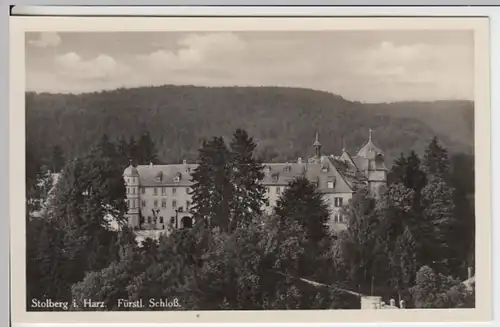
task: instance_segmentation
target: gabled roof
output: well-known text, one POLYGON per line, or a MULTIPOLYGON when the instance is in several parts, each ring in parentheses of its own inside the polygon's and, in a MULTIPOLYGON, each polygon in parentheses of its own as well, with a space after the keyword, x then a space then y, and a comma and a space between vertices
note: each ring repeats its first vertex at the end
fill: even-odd
MULTIPOLYGON (((264 176, 262 183, 269 186, 285 186, 298 177, 305 176, 312 182, 316 183, 319 191, 323 193, 346 193, 353 192, 359 185, 364 183, 366 179, 359 171, 354 163, 338 158, 323 156, 312 162, 308 163, 304 162, 286 163, 264 163, 264 176), (334 188, 329 187, 329 182, 333 182, 334 188)), ((151 187, 173 186, 186 187, 191 186, 192 174, 198 165, 184 163, 182 164, 160 165, 141 165, 136 167, 139 177, 140 186, 151 187)))
POLYGON ((286 185, 298 177, 304 176, 308 168, 308 165, 304 163, 264 163, 264 173, 265 175, 262 181, 263 184, 268 185, 286 185))
POLYGON ((140 165, 136 167, 139 175, 140 186, 144 186, 191 186, 191 174, 197 166, 197 164, 172 164, 170 165, 140 165))

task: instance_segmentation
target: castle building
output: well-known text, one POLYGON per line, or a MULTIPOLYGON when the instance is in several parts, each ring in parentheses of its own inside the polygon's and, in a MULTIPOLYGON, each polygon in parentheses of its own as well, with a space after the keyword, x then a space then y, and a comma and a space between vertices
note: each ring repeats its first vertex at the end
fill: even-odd
MULTIPOLYGON (((313 144, 315 154, 308 161, 298 158, 296 162, 290 163, 265 163, 263 183, 266 187, 267 202, 263 212, 271 213, 277 201, 289 183, 299 176, 306 176, 317 188, 318 192, 322 193, 329 206, 331 214, 330 227, 335 230, 345 228, 345 222, 341 208, 345 206, 359 188, 368 188, 371 195, 378 196, 387 182, 387 169, 384 163, 384 153, 373 143, 370 129, 368 142, 353 157, 344 148, 340 156, 322 154, 318 133, 313 144)), ((185 162, 181 164, 128 166, 124 171, 123 176, 126 186, 127 202, 129 209, 127 215, 128 223, 132 228, 142 230, 165 230, 173 228, 190 228, 194 222, 190 212, 191 200, 190 190, 191 184, 191 174, 198 165, 185 162)))

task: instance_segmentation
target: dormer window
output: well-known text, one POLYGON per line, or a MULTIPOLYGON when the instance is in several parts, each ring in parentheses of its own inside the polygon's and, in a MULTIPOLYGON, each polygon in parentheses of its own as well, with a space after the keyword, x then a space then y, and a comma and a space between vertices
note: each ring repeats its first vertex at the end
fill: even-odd
POLYGON ((268 175, 271 173, 271 168, 268 166, 266 166, 264 170, 265 174, 268 175))
POLYGON ((276 182, 279 180, 279 173, 274 173, 272 176, 273 181, 276 182))
POLYGON ((329 166, 327 162, 322 159, 321 164, 321 171, 324 172, 328 172, 329 170, 329 166))
POLYGON ((288 165, 284 167, 284 172, 290 172, 291 170, 291 166, 288 165))
POLYGON ((327 186, 329 189, 333 189, 334 187, 334 182, 333 181, 329 181, 327 184, 327 186))
POLYGON ((162 175, 163 175, 161 171, 157 173, 155 177, 156 182, 161 182, 162 180, 162 175))
POLYGON ((177 183, 180 181, 181 177, 181 173, 177 173, 175 177, 174 178, 174 182, 177 183))

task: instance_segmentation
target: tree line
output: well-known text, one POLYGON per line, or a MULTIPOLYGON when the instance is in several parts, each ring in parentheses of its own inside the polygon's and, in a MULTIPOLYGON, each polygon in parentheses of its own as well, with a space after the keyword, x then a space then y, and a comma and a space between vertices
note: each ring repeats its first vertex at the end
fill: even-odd
MULTIPOLYGON (((461 237, 469 234, 474 215, 465 217, 456 204, 464 200, 466 187, 454 181, 456 164, 449 160, 447 152, 435 139, 429 144, 422 160, 413 152, 399 157, 389 175, 389 186, 380 199, 372 198, 363 188, 357 191, 345 209, 348 225, 344 232, 336 233, 328 229, 329 209, 322 196, 306 178, 300 177, 290 183, 269 216, 260 210, 266 199, 265 190, 259 182, 263 177, 263 167, 255 154, 256 143, 245 130, 238 129, 227 144, 222 136, 203 140, 198 153, 198 166, 193 174, 192 197, 193 229, 176 230, 155 240, 147 239, 139 245, 132 231, 125 226, 119 231, 110 230, 107 218, 110 214, 122 221, 126 211, 122 161, 131 154, 104 136, 87 155, 67 162, 52 194, 40 193, 36 182, 28 187, 39 197, 46 197, 43 217, 36 217, 28 209, 27 224, 27 304, 29 311, 31 298, 73 302, 72 310, 83 310, 85 298, 104 302, 107 310, 159 310, 146 306, 149 298, 177 297, 181 306, 178 310, 255 309, 314 309, 359 308, 359 299, 342 290, 403 299, 412 307, 445 307, 474 306, 473 299, 462 287, 468 252, 461 237), (118 307, 118 299, 143 300, 144 308, 118 307), (321 284, 303 283, 304 278, 321 284)), ((40 177, 27 176, 28 183, 40 177)))
POLYGON ((27 138, 38 151, 38 157, 48 163, 51 159, 52 146, 57 143, 68 158, 83 156, 89 151, 94 141, 107 132, 115 143, 121 138, 128 141, 132 137, 138 138, 147 130, 157 145, 159 161, 163 163, 176 163, 197 158, 200 139, 218 135, 229 137, 237 127, 244 127, 258 142, 257 156, 265 162, 280 162, 293 161, 310 153, 315 132, 319 132, 325 153, 336 154, 345 148, 354 153, 367 142, 369 128, 373 128, 374 140, 387 154, 390 161, 409 147, 422 155, 428 139, 437 134, 442 142, 452 152, 473 153, 474 104, 469 101, 448 101, 405 103, 385 103, 375 105, 349 101, 334 94, 308 89, 277 87, 204 87, 167 85, 155 87, 145 87, 79 94, 26 93, 26 128, 27 138))
POLYGON ((414 152, 398 157, 388 176, 389 184, 381 199, 377 200, 371 197, 363 190, 356 193, 347 208, 348 224, 347 230, 339 235, 339 259, 343 266, 343 271, 352 288, 357 286, 366 294, 373 293, 399 299, 418 307, 453 307, 459 305, 472 305, 473 300, 464 293, 460 282, 468 277, 469 267, 474 267, 474 223, 474 205, 463 192, 460 185, 454 186, 456 174, 462 174, 466 172, 451 170, 447 150, 434 138, 429 144, 422 159, 414 152))

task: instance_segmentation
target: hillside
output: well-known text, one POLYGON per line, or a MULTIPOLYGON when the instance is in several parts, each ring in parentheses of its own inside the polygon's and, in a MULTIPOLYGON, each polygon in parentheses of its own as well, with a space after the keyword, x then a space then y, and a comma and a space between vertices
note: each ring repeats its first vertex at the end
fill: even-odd
POLYGON ((473 103, 464 101, 450 101, 411 103, 369 104, 348 101, 339 96, 328 93, 305 89, 269 87, 222 87, 212 88, 189 86, 161 86, 118 90, 77 95, 68 94, 26 93, 26 119, 27 141, 33 145, 39 158, 49 160, 52 147, 57 144, 62 147, 67 157, 79 155, 87 151, 93 142, 106 132, 112 139, 135 137, 148 130, 155 141, 162 161, 167 163, 196 158, 200 138, 218 135, 229 136, 237 127, 244 127, 257 140, 259 155, 266 161, 290 161, 310 156, 315 133, 319 132, 325 153, 338 153, 344 144, 349 151, 355 151, 367 141, 368 128, 372 128, 374 142, 386 152, 389 162, 400 153, 413 149, 421 153, 433 135, 437 135, 451 152, 473 153, 473 103))

